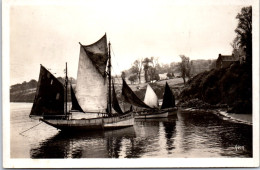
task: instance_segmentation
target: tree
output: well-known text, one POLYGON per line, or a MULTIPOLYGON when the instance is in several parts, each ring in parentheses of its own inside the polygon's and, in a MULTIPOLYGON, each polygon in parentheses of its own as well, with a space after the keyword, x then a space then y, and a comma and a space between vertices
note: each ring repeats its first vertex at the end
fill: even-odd
POLYGON ((157 68, 151 67, 150 67, 148 71, 150 79, 150 81, 156 80, 156 81, 160 80, 159 74, 158 73, 156 69, 157 68))
POLYGON ((159 75, 158 71, 159 73, 160 66, 158 61, 158 57, 154 58, 156 57, 152 57, 150 58, 146 58, 142 61, 143 65, 143 67, 145 74, 145 81, 148 82, 154 80, 158 80, 159 76, 159 75))
POLYGON ((160 66, 159 74, 160 73, 161 74, 165 73, 170 72, 170 68, 169 64, 162 64, 162 66, 160 66))
POLYGON ((148 82, 149 80, 149 76, 148 78, 149 74, 148 76, 148 70, 150 67, 150 65, 148 65, 152 62, 151 59, 150 59, 146 57, 142 62, 144 71, 145 73, 145 81, 148 82))
POLYGON ((138 75, 131 75, 128 79, 131 83, 132 84, 138 79, 137 76, 138 75))
POLYGON ((172 72, 168 72, 166 76, 170 79, 174 78, 174 73, 172 72))
POLYGON ((156 72, 153 76, 153 80, 158 81, 160 80, 160 77, 158 73, 156 72))
POLYGON ((158 61, 158 57, 152 57, 150 58, 151 62, 151 67, 149 68, 150 78, 151 81, 155 80, 158 81, 160 79, 158 71, 160 69, 160 65, 158 61))
POLYGON ((131 68, 131 70, 132 74, 136 74, 138 78, 139 82, 140 85, 141 81, 141 77, 142 65, 142 59, 137 59, 139 60, 135 60, 131 68))
POLYGON ((237 20, 238 18, 238 24, 236 30, 235 28, 236 35, 237 33, 236 37, 233 42, 232 46, 234 49, 234 51, 239 50, 239 49, 245 51, 246 57, 246 62, 250 64, 252 63, 252 6, 248 6, 250 7, 244 7, 241 9, 241 13, 238 13, 236 17, 237 20))
POLYGON ((181 77, 183 78, 184 84, 186 84, 186 77, 190 78, 190 69, 191 71, 190 61, 189 57, 187 57, 184 55, 180 55, 181 60, 182 60, 179 65, 179 69, 181 73, 181 77))
POLYGON ((122 79, 125 79, 126 75, 124 71, 122 71, 121 75, 122 79))
POLYGON ((27 88, 36 88, 37 86, 37 81, 33 79, 29 81, 27 86, 29 87, 27 88))

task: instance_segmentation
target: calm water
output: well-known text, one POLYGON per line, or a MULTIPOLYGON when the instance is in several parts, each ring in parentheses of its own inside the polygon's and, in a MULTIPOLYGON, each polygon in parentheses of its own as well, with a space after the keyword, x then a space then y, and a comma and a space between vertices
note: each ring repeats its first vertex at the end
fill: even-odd
POLYGON ((28 103, 11 103, 11 158, 133 158, 154 157, 167 158, 171 157, 176 158, 193 157, 191 158, 210 157, 252 157, 252 126, 223 120, 214 114, 202 112, 197 112, 179 111, 177 115, 169 118, 142 120, 136 120, 134 127, 117 130, 101 132, 67 134, 60 132, 54 128, 42 123, 21 135, 20 133, 41 122, 34 120, 28 117, 32 104, 28 103))

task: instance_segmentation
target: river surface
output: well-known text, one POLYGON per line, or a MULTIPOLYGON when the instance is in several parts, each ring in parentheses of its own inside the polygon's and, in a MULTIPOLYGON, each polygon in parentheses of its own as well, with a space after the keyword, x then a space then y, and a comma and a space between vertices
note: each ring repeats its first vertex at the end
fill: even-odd
POLYGON ((11 158, 156 158, 192 158, 223 157, 252 157, 252 126, 244 124, 232 122, 221 118, 214 114, 205 112, 178 111, 177 115, 168 118, 139 120, 135 120, 135 126, 118 130, 69 134, 61 132, 54 128, 49 126, 44 123, 40 123, 38 119, 30 119, 29 116, 32 104, 30 103, 10 103, 11 117, 10 123, 11 129, 10 139, 11 145, 11 158), (34 126, 35 127, 27 131, 26 130, 34 126))

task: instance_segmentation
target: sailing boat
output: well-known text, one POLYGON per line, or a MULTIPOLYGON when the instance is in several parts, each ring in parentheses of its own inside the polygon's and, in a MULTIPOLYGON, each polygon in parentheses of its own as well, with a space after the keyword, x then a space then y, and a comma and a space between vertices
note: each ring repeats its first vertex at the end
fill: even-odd
POLYGON ((67 110, 67 87, 68 83, 67 72, 67 63, 66 66, 65 91, 63 84, 43 66, 41 64, 39 79, 36 93, 32 109, 29 117, 36 116, 43 116, 40 120, 51 126, 64 131, 70 131, 81 130, 85 131, 90 130, 101 130, 128 127, 134 125, 134 117, 132 111, 122 112, 122 111, 118 103, 115 92, 114 86, 111 79, 111 66, 110 43, 107 45, 107 39, 105 34, 100 40, 90 45, 84 45, 80 44, 80 51, 78 69, 76 88, 75 93, 71 86, 72 109, 84 114, 91 114, 95 113, 102 116, 100 116, 93 118, 87 118, 77 119, 73 118, 73 112, 67 110), (64 90, 65 92, 65 107, 64 104, 64 90), (108 70, 105 69, 108 64, 108 70))
POLYGON ((135 106, 137 106, 135 117, 136 119, 156 118, 161 118, 166 117, 168 116, 168 112, 163 110, 159 110, 158 98, 157 96, 149 84, 147 86, 144 101, 143 101, 136 96, 136 95, 127 84, 123 79, 122 95, 124 96, 125 101, 135 106))
POLYGON ((168 116, 175 115, 177 114, 177 111, 178 109, 175 104, 175 97, 172 92, 167 82, 166 81, 164 94, 163 96, 163 100, 161 108, 161 110, 166 111, 168 112, 168 116))

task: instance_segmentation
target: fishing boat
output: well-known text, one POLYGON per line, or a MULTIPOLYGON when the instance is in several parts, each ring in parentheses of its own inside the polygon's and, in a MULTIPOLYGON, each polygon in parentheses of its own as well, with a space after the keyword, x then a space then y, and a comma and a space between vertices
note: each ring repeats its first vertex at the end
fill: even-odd
POLYGON ((117 99, 113 82, 111 76, 111 66, 110 43, 107 45, 107 39, 105 34, 100 40, 90 45, 82 45, 80 42, 80 50, 76 86, 75 93, 71 85, 71 92, 72 108, 71 110, 67 109, 67 88, 68 84, 67 69, 67 62, 66 66, 65 86, 49 71, 41 64, 39 79, 36 93, 30 116, 30 117, 37 116, 41 116, 40 120, 47 124, 63 131, 77 131, 100 130, 112 129, 133 126, 134 122, 134 116, 131 110, 124 112, 121 109, 117 99), (83 118, 79 119, 73 118, 73 114, 72 110, 78 113, 85 114, 94 114, 99 116, 92 118, 83 118))
POLYGON ((178 109, 175 104, 175 97, 170 88, 167 82, 166 81, 164 94, 163 96, 163 100, 161 108, 161 111, 165 111, 168 112, 168 116, 176 115, 178 110, 178 109))
POLYGON ((166 110, 159 110, 159 107, 158 98, 156 94, 148 83, 147 87, 144 100, 143 102, 140 98, 137 97, 137 96, 131 89, 123 79, 122 94, 122 95, 127 103, 129 103, 137 107, 135 108, 134 113, 135 111, 135 119, 139 119, 156 118, 163 118, 168 117, 168 111, 166 110))

